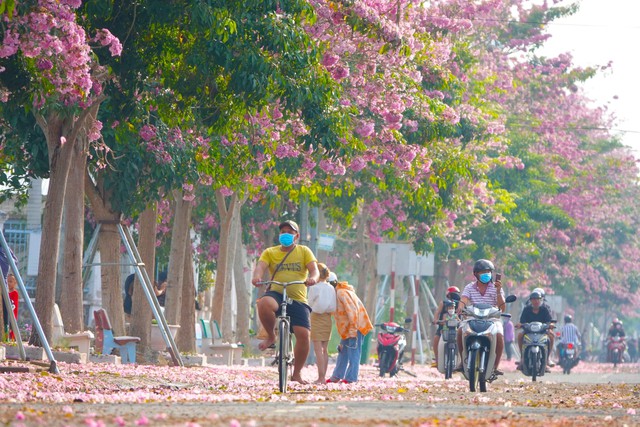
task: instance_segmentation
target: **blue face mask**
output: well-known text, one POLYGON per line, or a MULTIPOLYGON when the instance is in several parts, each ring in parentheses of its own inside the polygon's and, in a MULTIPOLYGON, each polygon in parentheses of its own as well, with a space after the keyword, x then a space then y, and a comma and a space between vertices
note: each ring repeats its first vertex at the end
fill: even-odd
POLYGON ((479 281, 484 284, 486 284, 490 282, 492 278, 492 273, 490 272, 488 273, 483 273, 479 275, 479 281))
POLYGON ((293 234, 283 233, 279 235, 279 240, 280 244, 286 247, 287 247, 291 246, 294 242, 294 238, 295 236, 293 234))

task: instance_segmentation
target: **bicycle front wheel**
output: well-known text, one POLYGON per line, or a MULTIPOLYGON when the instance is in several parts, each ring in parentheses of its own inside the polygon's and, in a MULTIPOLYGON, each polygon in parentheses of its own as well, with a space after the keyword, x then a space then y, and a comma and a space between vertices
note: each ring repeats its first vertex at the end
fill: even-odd
POLYGON ((278 366, 279 382, 279 391, 282 393, 286 393, 287 389, 288 371, 288 365, 290 357, 290 335, 289 322, 284 320, 279 322, 278 326, 279 342, 278 350, 279 352, 278 366))

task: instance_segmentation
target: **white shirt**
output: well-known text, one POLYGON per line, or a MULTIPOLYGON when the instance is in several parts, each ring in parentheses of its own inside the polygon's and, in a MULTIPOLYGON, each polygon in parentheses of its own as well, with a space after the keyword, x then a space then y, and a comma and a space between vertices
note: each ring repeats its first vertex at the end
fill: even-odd
POLYGON ((336 309, 336 293, 333 286, 326 282, 319 282, 312 286, 308 287, 307 294, 308 303, 314 314, 333 313, 336 309))

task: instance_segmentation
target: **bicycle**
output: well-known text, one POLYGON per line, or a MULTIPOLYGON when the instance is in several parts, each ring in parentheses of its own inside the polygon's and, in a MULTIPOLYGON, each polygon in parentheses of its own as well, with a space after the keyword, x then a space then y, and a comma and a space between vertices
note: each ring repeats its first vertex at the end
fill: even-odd
POLYGON ((287 315, 287 304, 291 304, 291 299, 287 297, 287 287, 291 285, 302 284, 306 283, 303 281, 281 282, 270 280, 258 282, 259 285, 270 285, 275 284, 283 287, 282 300, 280 307, 280 315, 276 317, 277 334, 275 362, 278 368, 279 382, 279 391, 286 394, 289 368, 293 369, 294 362, 293 347, 291 332, 290 318, 287 315))

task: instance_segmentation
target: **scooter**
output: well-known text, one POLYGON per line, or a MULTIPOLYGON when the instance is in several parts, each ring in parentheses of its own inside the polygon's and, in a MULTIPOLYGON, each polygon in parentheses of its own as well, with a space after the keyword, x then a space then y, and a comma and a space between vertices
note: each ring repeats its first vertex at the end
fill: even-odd
POLYGON ((523 374, 531 377, 534 383, 538 377, 544 376, 549 348, 549 338, 546 332, 553 328, 553 322, 547 323, 535 322, 521 324, 521 328, 524 330, 523 339, 522 360, 521 367, 523 374))
MULTIPOLYGON (((469 383, 470 391, 474 392, 478 390, 482 392, 487 392, 487 382, 492 382, 497 378, 494 372, 498 326, 498 322, 501 322, 501 317, 512 317, 507 313, 502 313, 499 308, 488 304, 479 304, 465 307, 462 311, 463 319, 459 326, 462 332, 462 346, 463 372, 469 383)), ((513 294, 506 298, 505 302, 510 303, 518 299, 513 294)))
MULTIPOLYGON (((399 371, 403 370, 403 357, 407 342, 406 335, 410 330, 394 322, 388 322, 374 325, 381 329, 377 336, 377 349, 380 377, 384 377, 388 373, 390 377, 395 376, 399 371)), ((410 318, 405 318, 405 324, 411 323, 412 319, 410 318)))
POLYGON ((578 346, 570 342, 565 344, 565 343, 560 342, 557 347, 559 356, 559 364, 563 370, 563 374, 570 374, 571 370, 579 363, 580 359, 579 355, 578 346))
POLYGON ((625 337, 616 336, 608 337, 608 347, 607 345, 608 353, 608 362, 613 363, 615 368, 618 363, 622 363, 623 359, 623 355, 626 349, 625 337))

